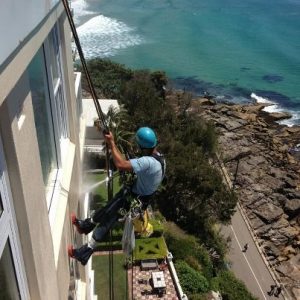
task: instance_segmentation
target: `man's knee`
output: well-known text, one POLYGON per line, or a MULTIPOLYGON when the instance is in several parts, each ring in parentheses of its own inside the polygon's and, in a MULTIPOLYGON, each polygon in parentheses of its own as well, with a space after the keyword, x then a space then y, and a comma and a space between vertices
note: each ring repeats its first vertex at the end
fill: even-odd
POLYGON ((105 222, 103 222, 100 226, 99 224, 93 232, 93 236, 92 237, 98 242, 102 241, 104 237, 107 233, 114 225, 118 217, 116 213, 115 215, 111 216, 109 217, 111 218, 106 218, 105 222))

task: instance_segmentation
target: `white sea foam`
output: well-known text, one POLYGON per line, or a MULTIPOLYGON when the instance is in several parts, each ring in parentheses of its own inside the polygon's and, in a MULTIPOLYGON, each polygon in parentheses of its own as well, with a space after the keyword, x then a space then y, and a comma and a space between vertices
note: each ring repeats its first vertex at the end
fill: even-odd
POLYGON ((75 24, 78 24, 79 22, 80 17, 87 15, 89 15, 93 14, 93 12, 88 10, 88 5, 86 1, 84 0, 73 0, 71 3, 71 8, 73 11, 74 12, 73 17, 75 24))
POLYGON ((128 26, 126 24, 115 19, 109 18, 102 15, 94 17, 82 25, 77 28, 77 30, 82 46, 84 53, 87 58, 98 57, 107 57, 112 56, 116 54, 118 50, 127 48, 128 47, 136 45, 141 44, 143 41, 142 37, 135 33, 135 29, 128 26))
POLYGON ((294 125, 300 125, 300 112, 298 111, 288 111, 292 116, 291 118, 282 120, 278 122, 279 124, 286 125, 290 127, 294 125))
POLYGON ((263 110, 270 113, 279 112, 286 112, 286 111, 290 113, 292 117, 291 118, 278 121, 279 124, 286 125, 290 127, 294 125, 299 123, 300 117, 300 113, 296 111, 288 110, 285 109, 279 106, 278 104, 271 100, 257 95, 255 93, 251 93, 251 98, 255 100, 258 103, 266 103, 271 105, 266 106, 263 110))
POLYGON ((266 98, 259 96, 254 93, 251 93, 251 98, 253 99, 258 103, 266 103, 270 104, 275 103, 266 98))

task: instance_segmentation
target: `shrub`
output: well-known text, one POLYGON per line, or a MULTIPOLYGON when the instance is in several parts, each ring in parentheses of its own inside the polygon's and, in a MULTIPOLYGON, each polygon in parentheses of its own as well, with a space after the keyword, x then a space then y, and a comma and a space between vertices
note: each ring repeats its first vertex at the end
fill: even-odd
POLYGON ((180 260, 175 263, 175 267, 180 281, 180 283, 184 291, 189 295, 193 294, 204 293, 208 291, 209 289, 209 284, 206 278, 199 272, 198 272, 192 268, 185 262, 181 260, 180 260))
POLYGON ((211 283, 211 286, 213 290, 219 290, 224 300, 257 300, 247 289, 243 282, 237 279, 232 272, 228 271, 223 271, 218 274, 218 276, 213 279, 211 283))
POLYGON ((167 247, 165 241, 163 237, 162 237, 157 238, 137 239, 134 251, 134 256, 135 260, 156 259, 162 259, 166 257, 167 255, 167 247))
POLYGON ((191 267, 202 272, 206 278, 212 278, 213 274, 213 266, 209 255, 207 250, 197 242, 196 238, 183 232, 183 231, 173 223, 169 222, 165 224, 165 236, 166 242, 170 251, 172 252, 173 256, 177 259, 186 261, 191 267))

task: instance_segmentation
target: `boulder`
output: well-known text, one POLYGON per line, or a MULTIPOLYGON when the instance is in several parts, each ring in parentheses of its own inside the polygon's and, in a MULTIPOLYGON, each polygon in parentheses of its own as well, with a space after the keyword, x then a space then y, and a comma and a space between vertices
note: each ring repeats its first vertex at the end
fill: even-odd
POLYGON ((267 256, 272 256, 276 257, 280 256, 281 252, 280 251, 273 243, 269 242, 267 242, 264 246, 264 252, 265 252, 267 256))
POLYGON ((292 115, 290 113, 286 112, 271 112, 273 113, 269 113, 269 118, 273 121, 279 121, 284 119, 288 119, 292 117, 292 115))
POLYGON ((284 207, 284 211, 290 216, 288 217, 294 217, 300 214, 300 199, 287 199, 284 207))
POLYGON ((259 206, 256 210, 255 208, 254 213, 267 223, 269 223, 269 224, 277 220, 281 217, 284 212, 283 211, 280 207, 276 206, 271 203, 264 203, 266 204, 259 206))
POLYGON ((255 230, 256 230, 265 225, 265 223, 259 218, 253 214, 253 217, 250 222, 251 223, 251 227, 255 230))
POLYGON ((283 275, 283 276, 288 277, 291 279, 295 282, 300 282, 300 267, 299 269, 300 263, 300 254, 298 254, 291 259, 287 261, 282 263, 278 266, 276 268, 277 271, 283 275))
POLYGON ((272 201, 274 205, 284 207, 285 204, 288 199, 282 194, 278 193, 275 193, 271 195, 270 198, 272 201))
POLYGON ((198 98, 200 99, 197 99, 197 104, 209 106, 213 106, 217 103, 212 99, 202 98, 198 98))
POLYGON ((279 234, 283 235, 283 236, 287 237, 288 240, 291 240, 298 236, 300 234, 299 229, 298 231, 295 227, 291 226, 287 226, 289 227, 285 227, 281 228, 278 230, 279 234))

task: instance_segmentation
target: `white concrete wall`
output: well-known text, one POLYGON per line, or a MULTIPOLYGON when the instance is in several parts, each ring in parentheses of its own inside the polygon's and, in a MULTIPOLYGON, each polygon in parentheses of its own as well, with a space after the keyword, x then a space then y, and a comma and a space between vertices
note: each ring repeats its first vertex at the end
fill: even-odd
POLYGON ((38 25, 50 11, 60 0, 0 0, 0 45, 1 43, 0 52, 0 66, 19 45, 38 25))

